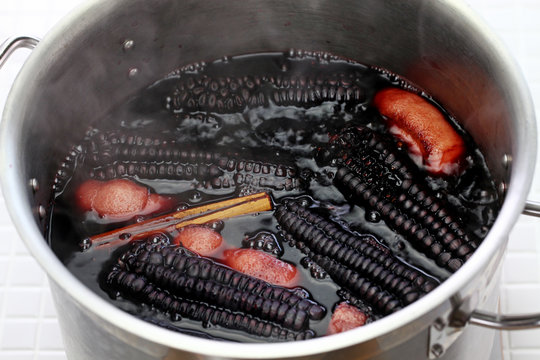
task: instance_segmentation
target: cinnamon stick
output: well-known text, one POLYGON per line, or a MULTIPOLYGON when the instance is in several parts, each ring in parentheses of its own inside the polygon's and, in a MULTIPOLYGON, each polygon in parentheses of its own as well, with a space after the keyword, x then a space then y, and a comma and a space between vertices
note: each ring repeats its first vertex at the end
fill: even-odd
POLYGON ((158 231, 162 231, 174 227, 177 229, 188 225, 209 223, 208 222, 254 213, 272 210, 272 204, 270 196, 264 192, 227 200, 206 204, 196 207, 182 210, 150 219, 107 232, 93 236, 84 240, 81 247, 85 250, 93 246, 98 247, 116 245, 149 235, 158 231))

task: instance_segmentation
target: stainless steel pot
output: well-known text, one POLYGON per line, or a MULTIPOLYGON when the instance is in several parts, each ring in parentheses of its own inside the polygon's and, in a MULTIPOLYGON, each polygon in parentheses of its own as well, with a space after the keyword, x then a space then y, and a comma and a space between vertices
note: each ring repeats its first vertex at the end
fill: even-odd
MULTIPOLYGON (((238 2, 182 0, 93 0, 59 23, 34 50, 15 81, 4 110, 0 136, 0 174, 5 198, 14 223, 32 253, 48 273, 68 355, 70 359, 373 359, 481 359, 487 357, 493 340, 493 332, 478 325, 500 328, 520 328, 538 325, 538 317, 496 317, 479 309, 495 310, 494 290, 498 284, 500 264, 510 231, 523 208, 532 179, 536 148, 535 120, 529 93, 517 67, 497 40, 463 3, 449 0, 343 0, 338 3, 329 0, 265 1, 250 0, 238 2), (456 273, 434 291, 403 310, 369 325, 341 334, 295 343, 273 344, 241 344, 207 340, 174 333, 139 320, 115 308, 85 287, 67 271, 51 251, 43 237, 45 213, 56 163, 66 151, 70 138, 109 111, 112 107, 180 65, 230 55, 290 48, 328 51, 363 62, 387 68, 419 85, 441 102, 473 136, 484 153, 504 199, 500 214, 486 239, 471 259, 456 273)), ((0 52, 0 65, 12 50, 20 46, 34 46, 36 42, 29 38, 18 38, 4 44, 0 52)), ((527 211, 538 212, 538 207, 530 203, 527 211)))

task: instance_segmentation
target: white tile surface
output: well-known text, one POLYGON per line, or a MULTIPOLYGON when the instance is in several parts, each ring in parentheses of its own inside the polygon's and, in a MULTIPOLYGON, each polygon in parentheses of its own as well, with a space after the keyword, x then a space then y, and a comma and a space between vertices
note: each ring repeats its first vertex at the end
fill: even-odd
POLYGON ((9 258, 0 258, 0 287, 5 286, 7 283, 8 277, 9 265, 10 261, 9 258))
POLYGON ((5 350, 7 351, 2 351, 0 354, 0 360, 33 360, 34 358, 34 352, 32 351, 13 351, 5 350))
MULTIPOLYGON (((0 195, 0 285, 0 360, 65 360, 55 311, 43 272, 28 254, 26 249, 14 231, 0 195)), ((538 111, 540 104, 540 19, 540 0, 465 0, 498 34, 517 60, 527 78, 538 111)), ((540 221, 521 217, 511 235, 507 256, 503 270, 503 284, 501 288, 501 304, 504 311, 519 312, 540 311, 540 221)), ((69 10, 83 2, 83 0, 1 0, 0 5, 0 41, 10 35, 23 34, 42 36, 69 10)), ((540 360, 540 331, 523 331, 513 333, 503 332, 504 359, 519 360, 540 360)), ((23 50, 14 56, 0 72, 0 109, 2 108, 11 83, 26 55, 23 50)), ((530 196, 540 201, 540 165, 536 171, 537 176, 530 196)))
POLYGON ((42 303, 43 301, 42 316, 45 318, 56 318, 56 309, 55 309, 51 293, 49 289, 48 288, 44 288, 42 295, 42 303))
POLYGON ((15 231, 12 227, 8 227, 8 225, 3 226, 5 227, 0 227, 0 239, 2 239, 2 245, 0 248, 0 258, 1 258, 10 254, 12 246, 15 231))
POLYGON ((506 284, 524 284, 533 283, 539 278, 539 265, 540 261, 539 256, 535 251, 530 253, 508 253, 505 259, 502 281, 506 284))
POLYGON ((31 286, 38 287, 42 285, 45 278, 45 276, 43 272, 37 263, 32 257, 28 256, 13 256, 12 259, 10 274, 10 279, 9 283, 13 286, 31 286))
MULTIPOLYGON (((510 341, 510 345, 512 349, 516 350, 531 349, 538 350, 539 346, 540 333, 540 329, 535 329, 533 330, 527 330, 513 331, 509 333, 510 341)), ((535 294, 536 296, 539 294, 535 294)))
POLYGON ((67 358, 64 352, 62 351, 40 351, 39 354, 39 360, 67 360, 67 358))
POLYGON ((34 318, 36 314, 39 314, 41 303, 41 289, 33 287, 29 288, 23 288, 11 287, 4 291, 4 306, 7 319, 8 318, 23 318, 27 317, 34 318))
POLYGON ((515 350, 512 354, 511 360, 536 360, 540 359, 540 351, 536 350, 515 350))
POLYGON ((538 237, 539 233, 538 226, 538 221, 524 216, 521 216, 518 223, 519 226, 515 227, 510 235, 510 239, 507 250, 512 253, 517 253, 521 252, 526 253, 533 253, 539 251, 539 246, 538 237))
POLYGON ((35 319, 5 319, 0 326, 1 330, 0 345, 2 349, 11 350, 31 350, 35 348, 38 324, 38 320, 34 318, 35 319))
POLYGON ((38 334, 38 339, 37 346, 42 350, 62 350, 64 347, 57 319, 47 319, 42 321, 38 334))
POLYGON ((503 284, 502 288, 502 292, 506 297, 508 302, 503 309, 504 312, 517 314, 518 313, 522 313, 528 311, 535 311, 540 313, 540 302, 537 295, 540 293, 540 284, 533 282, 515 285, 513 284, 503 284))

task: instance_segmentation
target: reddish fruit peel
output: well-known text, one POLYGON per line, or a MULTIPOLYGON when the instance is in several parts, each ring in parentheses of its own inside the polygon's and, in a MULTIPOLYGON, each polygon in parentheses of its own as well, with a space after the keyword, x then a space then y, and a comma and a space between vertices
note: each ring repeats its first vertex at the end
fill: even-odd
POLYGON ((145 215, 159 210, 167 204, 167 199, 156 194, 150 194, 148 189, 129 180, 125 179, 115 179, 107 181, 88 180, 80 185, 75 194, 77 204, 80 209, 84 211, 94 211, 101 217, 117 220, 126 220, 137 215, 145 215))
POLYGON ((407 144, 412 158, 421 166, 425 167, 428 172, 435 175, 456 175, 464 163, 466 148, 464 141, 448 121, 442 112, 425 99, 418 95, 398 88, 388 88, 380 91, 374 96, 374 104, 382 115, 387 119, 390 132, 400 140, 407 144))
POLYGON ((222 235, 208 227, 195 225, 191 226, 188 226, 181 228, 179 233, 174 239, 174 244, 180 244, 192 251, 204 256, 210 255, 223 244, 223 240, 222 235))
POLYGON ((297 269, 292 265, 261 251, 250 249, 233 249, 224 251, 225 264, 232 268, 246 274, 263 280, 276 285, 291 287, 297 285, 297 269))
POLYGON ((368 317, 358 308, 347 303, 340 303, 333 312, 327 332, 327 335, 335 334, 350 330, 364 325, 368 317))
POLYGON ((98 193, 103 183, 99 181, 95 180, 87 180, 78 187, 75 194, 76 201, 78 208, 84 211, 93 211, 93 206, 94 200, 98 193))

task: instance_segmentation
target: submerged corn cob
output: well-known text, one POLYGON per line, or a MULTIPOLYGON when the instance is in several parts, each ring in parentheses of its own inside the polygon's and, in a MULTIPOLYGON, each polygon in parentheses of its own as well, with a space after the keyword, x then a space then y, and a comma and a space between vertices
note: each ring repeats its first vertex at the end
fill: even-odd
POLYGON ((277 207, 275 215, 282 229, 291 239, 294 245, 301 249, 337 283, 373 306, 376 310, 385 315, 394 312, 415 301, 436 287, 438 283, 433 279, 407 265, 396 258, 371 235, 357 235, 346 230, 301 205, 297 201, 287 200, 277 207))
POLYGON ((390 228, 401 234, 417 249, 433 260, 440 266, 454 272, 472 255, 478 245, 467 234, 462 223, 453 213, 449 205, 438 198, 427 186, 423 178, 403 151, 398 151, 392 141, 366 127, 346 128, 332 139, 328 147, 319 150, 319 159, 335 158, 337 169, 333 183, 355 203, 377 211, 390 228))
POLYGON ((104 287, 110 292, 117 292, 166 312, 191 319, 242 331, 258 336, 271 337, 275 340, 298 340, 312 337, 316 334, 309 328, 309 320, 319 320, 327 313, 325 308, 309 298, 308 294, 300 288, 290 289, 270 284, 243 274, 205 258, 200 257, 181 247, 171 246, 161 242, 136 242, 119 258, 118 262, 106 276, 104 287))

